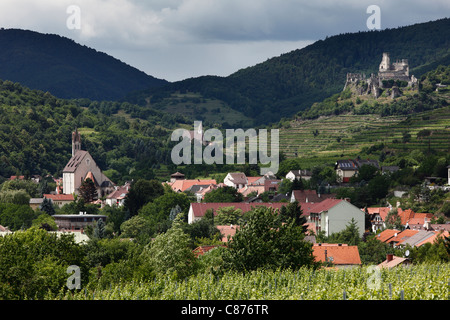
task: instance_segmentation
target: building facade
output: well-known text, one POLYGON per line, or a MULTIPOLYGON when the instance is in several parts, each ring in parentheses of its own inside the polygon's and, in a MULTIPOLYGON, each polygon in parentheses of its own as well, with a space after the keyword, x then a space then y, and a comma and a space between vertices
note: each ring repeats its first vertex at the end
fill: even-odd
POLYGON ((84 180, 90 178, 94 183, 97 189, 98 198, 104 196, 114 191, 114 183, 109 178, 104 175, 88 151, 81 150, 81 136, 76 129, 72 134, 72 157, 67 164, 63 171, 63 194, 79 194, 79 189, 84 180))

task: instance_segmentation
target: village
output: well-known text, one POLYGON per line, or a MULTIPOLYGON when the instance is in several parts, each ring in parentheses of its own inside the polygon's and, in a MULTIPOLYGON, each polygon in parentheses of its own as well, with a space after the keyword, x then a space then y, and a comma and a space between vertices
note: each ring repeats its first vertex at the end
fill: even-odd
MULTIPOLYGON (((220 184, 214 179, 186 179, 185 175, 179 172, 172 173, 170 181, 161 183, 175 193, 184 193, 190 196, 191 201, 187 215, 187 222, 191 224, 199 222, 209 210, 215 214, 223 208, 232 208, 242 214, 260 206, 278 210, 290 203, 296 203, 301 209, 302 217, 306 218, 307 234, 305 239, 313 244, 314 254, 317 260, 325 263, 329 262, 337 268, 360 266, 361 262, 357 246, 343 243, 322 243, 316 239, 318 235, 328 237, 344 230, 351 224, 355 225, 361 238, 368 232, 375 234, 377 239, 393 248, 420 247, 427 243, 431 243, 440 238, 449 237, 450 224, 435 223, 433 213, 415 212, 408 208, 402 208, 397 204, 380 207, 372 207, 360 208, 352 204, 349 198, 338 199, 331 189, 321 194, 316 190, 294 189, 287 193, 279 192, 284 181, 295 183, 311 179, 312 173, 308 170, 290 170, 281 180, 271 172, 261 176, 247 176, 242 172, 229 172, 220 184), (205 202, 205 195, 221 188, 232 188, 242 198, 241 202, 205 202), (387 228, 389 215, 395 211, 400 221, 395 229, 387 228)), ((75 202, 80 193, 81 185, 88 180, 94 185, 96 196, 89 202, 101 209, 107 207, 123 207, 133 183, 129 182, 121 186, 117 186, 104 175, 89 152, 82 150, 80 135, 76 129, 72 135, 72 157, 64 169, 62 179, 55 179, 56 190, 39 198, 30 198, 29 205, 34 210, 41 209, 44 202, 49 201, 58 208, 75 202)), ((87 242, 89 238, 84 231, 88 228, 96 225, 99 220, 106 221, 108 216, 101 214, 89 214, 82 212, 75 214, 54 214, 53 217, 58 228, 57 233, 73 233, 78 242, 87 242)), ((398 170, 398 167, 380 167, 377 160, 348 159, 337 161, 335 167, 339 183, 348 183, 352 176, 358 176, 358 170, 365 165, 372 166, 383 173, 398 170)), ((222 236, 223 245, 232 240, 240 225, 216 225, 222 236)), ((400 264, 409 264, 408 256, 399 257, 389 253, 380 266, 391 267, 400 264)), ((197 257, 218 246, 217 245, 198 246, 194 251, 197 257)), ((6 226, 0 226, 0 234, 4 235, 12 232, 6 226)), ((450 182, 450 165, 448 171, 448 186, 441 187, 448 193, 450 182)), ((10 180, 24 180, 25 176, 11 176, 10 180)), ((39 184, 40 176, 32 176, 33 181, 39 184)))

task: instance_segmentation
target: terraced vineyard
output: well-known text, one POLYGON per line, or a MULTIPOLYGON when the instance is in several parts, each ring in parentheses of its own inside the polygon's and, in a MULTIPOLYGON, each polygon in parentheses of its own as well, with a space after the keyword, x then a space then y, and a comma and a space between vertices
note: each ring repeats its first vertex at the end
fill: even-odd
POLYGON ((406 151, 418 149, 425 150, 429 148, 444 151, 450 151, 450 107, 447 107, 416 114, 410 117, 400 116, 381 117, 377 115, 359 115, 349 114, 320 118, 315 120, 297 121, 292 121, 290 127, 280 129, 280 150, 285 153, 289 158, 296 155, 305 160, 305 163, 312 163, 316 158, 333 161, 343 154, 347 157, 355 156, 364 147, 369 147, 378 143, 384 143, 389 149, 406 151), (426 137, 418 137, 417 133, 425 129, 430 129, 431 135, 426 137), (403 142, 405 132, 410 135, 409 141, 403 142))
POLYGON ((55 297, 48 297, 49 299, 66 300, 345 300, 449 300, 450 264, 425 264, 389 269, 366 266, 360 268, 346 269, 324 269, 316 270, 305 268, 294 271, 290 270, 280 271, 254 271, 245 275, 229 271, 220 277, 207 273, 196 275, 181 281, 177 281, 166 277, 159 277, 149 282, 132 282, 114 285, 109 288, 91 288, 78 290, 74 292, 62 292, 55 297))

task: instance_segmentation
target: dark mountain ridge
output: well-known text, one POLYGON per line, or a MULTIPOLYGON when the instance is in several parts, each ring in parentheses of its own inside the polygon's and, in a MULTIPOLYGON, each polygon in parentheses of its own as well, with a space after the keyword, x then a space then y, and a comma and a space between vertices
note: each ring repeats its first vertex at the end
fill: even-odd
POLYGON ((274 123, 284 117, 289 117, 300 111, 308 108, 315 103, 343 90, 347 72, 363 72, 368 74, 378 71, 383 52, 389 52, 392 59, 409 59, 410 73, 418 77, 435 67, 436 61, 440 65, 450 53, 450 39, 448 35, 450 28, 450 19, 446 18, 439 20, 392 29, 342 34, 328 37, 324 40, 320 40, 302 49, 295 50, 251 67, 239 70, 227 77, 204 76, 171 83, 164 87, 150 89, 128 96, 128 100, 135 103, 144 104, 149 100, 155 107, 163 99, 167 99, 173 92, 196 92, 207 98, 219 99, 234 109, 255 119, 255 125, 274 123))
POLYGON ((32 31, 16 29, 1 29, 0 34, 0 79, 18 82, 30 88, 49 92, 54 95, 64 99, 77 98, 88 98, 92 100, 116 100, 121 98, 131 91, 163 86, 169 82, 155 78, 113 57, 80 44, 68 38, 52 34, 44 34, 32 31))

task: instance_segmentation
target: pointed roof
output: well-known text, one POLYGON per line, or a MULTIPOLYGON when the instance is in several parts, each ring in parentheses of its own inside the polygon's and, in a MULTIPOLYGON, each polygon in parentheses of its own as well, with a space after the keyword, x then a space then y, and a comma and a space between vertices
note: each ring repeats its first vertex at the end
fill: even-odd
POLYGON ((406 258, 396 256, 392 256, 392 258, 390 261, 386 260, 379 264, 378 267, 383 268, 381 267, 389 268, 394 267, 408 261, 408 259, 406 258))
POLYGON ((388 207, 368 207, 367 210, 368 214, 372 215, 373 214, 379 214, 379 215, 384 222, 386 218, 391 209, 388 207))
POLYGON ((63 171, 63 173, 71 173, 75 172, 77 168, 83 160, 88 153, 87 151, 80 150, 75 153, 75 154, 69 161, 63 171))
POLYGON ((90 170, 86 175, 84 179, 86 181, 88 178, 93 181, 95 186, 98 187, 98 183, 93 174, 90 170))
POLYGON ((376 235, 376 238, 382 242, 386 242, 387 241, 393 237, 397 234, 401 232, 400 231, 395 229, 385 229, 380 233, 376 235))
POLYGON ((346 200, 329 198, 320 202, 313 204, 311 208, 309 210, 310 213, 320 213, 326 211, 327 211, 338 204, 346 200))
POLYGON ((235 185, 236 184, 247 184, 248 182, 248 180, 245 174, 246 173, 240 172, 235 172, 233 173, 228 173, 228 174, 235 185))

